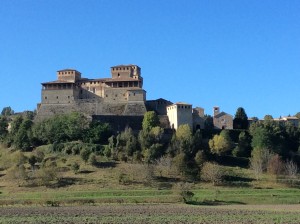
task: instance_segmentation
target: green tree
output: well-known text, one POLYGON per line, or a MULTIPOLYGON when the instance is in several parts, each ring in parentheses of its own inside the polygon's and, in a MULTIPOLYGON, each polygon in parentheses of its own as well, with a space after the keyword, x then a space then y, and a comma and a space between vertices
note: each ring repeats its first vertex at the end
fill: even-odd
MULTIPOLYGON (((98 144, 103 144, 107 143, 108 139, 108 138, 112 136, 112 130, 109 124, 105 123, 102 123, 98 121, 92 121, 89 126, 89 128, 86 132, 85 136, 84 137, 84 141, 86 142, 98 144)), ((83 128, 84 130, 84 127, 83 128)))
POLYGON ((187 155, 191 155, 193 152, 193 138, 192 131, 189 125, 187 124, 183 124, 178 127, 175 134, 175 139, 173 139, 173 146, 174 144, 178 147, 179 147, 180 152, 183 152, 187 154, 187 155))
POLYGON ((32 124, 33 124, 31 120, 24 120, 21 125, 20 128, 17 133, 14 139, 14 145, 18 148, 24 151, 30 149, 31 145, 31 128, 32 124))
POLYGON ((264 118, 265 121, 268 121, 273 120, 273 116, 271 115, 265 115, 264 118))
POLYGON ((229 151, 233 148, 233 143, 229 135, 229 134, 228 130, 222 130, 222 132, 218 135, 214 135, 214 137, 213 138, 209 140, 209 146, 212 153, 220 155, 225 153, 229 151))
POLYGON ((1 115, 5 116, 9 116, 14 114, 14 112, 10 106, 8 107, 4 107, 1 113, 1 115))
POLYGON ((235 147, 232 153, 235 156, 243 157, 247 157, 250 156, 251 150, 251 138, 248 133, 244 131, 239 134, 239 136, 238 145, 235 147))
POLYGON ((239 107, 236 112, 233 122, 233 125, 234 129, 248 129, 248 118, 246 113, 244 109, 245 108, 239 107))
POLYGON ((82 150, 81 148, 80 155, 81 157, 85 163, 87 163, 89 159, 89 157, 92 152, 89 148, 83 148, 82 150))
POLYGON ((206 129, 210 129, 208 130, 214 129, 213 117, 209 115, 205 115, 204 118, 204 128, 206 129))
POLYGON ((3 142, 6 137, 8 133, 8 122, 6 117, 2 116, 0 118, 0 142, 3 142))
POLYGON ((148 132, 154 127, 159 126, 160 122, 159 123, 159 119, 157 115, 154 111, 149 111, 145 113, 144 116, 142 124, 142 127, 144 132, 148 132))

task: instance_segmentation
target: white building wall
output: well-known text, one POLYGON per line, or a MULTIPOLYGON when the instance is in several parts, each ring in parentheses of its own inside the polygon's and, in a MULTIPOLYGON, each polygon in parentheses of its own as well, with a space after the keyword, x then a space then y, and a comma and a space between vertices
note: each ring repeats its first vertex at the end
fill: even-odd
POLYGON ((188 104, 182 104, 176 103, 178 104, 174 104, 167 107, 167 116, 168 116, 171 128, 173 128, 176 130, 180 125, 187 124, 189 125, 192 130, 193 128, 192 109, 192 105, 188 104))

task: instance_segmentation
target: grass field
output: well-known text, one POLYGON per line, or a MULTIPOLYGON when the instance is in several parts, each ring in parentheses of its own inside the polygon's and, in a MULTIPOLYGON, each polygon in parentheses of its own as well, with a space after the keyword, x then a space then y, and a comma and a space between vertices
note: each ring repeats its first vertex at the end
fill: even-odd
POLYGON ((300 223, 300 205, 264 206, 241 205, 237 206, 196 206, 180 204, 136 205, 129 204, 121 205, 113 205, 109 205, 70 207, 12 207, 0 209, 0 223, 89 223, 211 223, 270 223, 274 224, 279 223, 300 223))

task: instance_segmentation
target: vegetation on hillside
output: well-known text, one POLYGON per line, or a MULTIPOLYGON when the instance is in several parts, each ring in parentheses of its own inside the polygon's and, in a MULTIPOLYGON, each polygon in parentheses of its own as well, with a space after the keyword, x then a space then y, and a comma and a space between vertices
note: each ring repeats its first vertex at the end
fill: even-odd
POLYGON ((121 186, 139 185, 170 189, 175 189, 184 202, 189 202, 194 200, 196 196, 192 191, 193 187, 183 183, 209 184, 216 186, 255 186, 257 182, 267 180, 278 186, 299 186, 298 178, 300 129, 288 123, 279 123, 269 119, 251 124, 249 128, 246 124, 247 115, 243 108, 238 108, 234 122, 237 129, 231 130, 214 130, 210 128, 193 132, 188 125, 182 125, 172 133, 160 127, 157 115, 153 112, 146 112, 142 125, 143 129, 137 132, 128 127, 122 133, 115 133, 109 125, 96 121, 91 121, 82 114, 76 113, 58 115, 40 122, 33 122, 34 113, 28 113, 16 115, 11 108, 6 108, 0 117, 0 141, 3 146, 0 150, 0 177, 15 180, 20 187, 33 187, 37 186, 56 187, 68 186, 79 181, 75 178, 90 172, 97 172, 104 168, 109 168, 113 170, 118 166, 117 173, 112 172, 110 180, 95 179, 100 183, 107 185, 107 181, 116 182, 121 186))

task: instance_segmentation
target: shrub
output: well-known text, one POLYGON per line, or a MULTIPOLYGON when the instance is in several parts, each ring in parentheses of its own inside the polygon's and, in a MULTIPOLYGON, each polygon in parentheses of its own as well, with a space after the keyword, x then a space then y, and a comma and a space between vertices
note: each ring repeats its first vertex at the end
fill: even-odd
POLYGON ((289 177, 294 178, 297 176, 298 168, 297 164, 291 160, 290 160, 286 162, 285 165, 285 169, 286 173, 289 177))
POLYGON ((194 194, 191 190, 192 189, 192 185, 191 183, 183 182, 179 183, 177 183, 173 185, 172 190, 174 194, 180 196, 182 201, 185 203, 189 203, 192 202, 192 201, 194 194))
POLYGON ((71 166, 71 168, 75 174, 77 174, 80 168, 80 165, 76 162, 74 162, 71 166))
POLYGON ((89 156, 89 161, 88 159, 89 164, 90 164, 94 166, 97 164, 97 161, 95 153, 91 153, 89 156))
POLYGON ((202 168, 201 175, 201 179, 205 181, 207 181, 213 183, 213 185, 217 185, 217 184, 221 183, 224 175, 224 172, 221 166, 215 163, 208 162, 204 163, 204 164, 202 168))
POLYGON ((277 154, 275 155, 273 155, 268 162, 267 168, 267 172, 271 174, 278 175, 279 175, 283 172, 284 166, 284 165, 279 155, 277 154))

